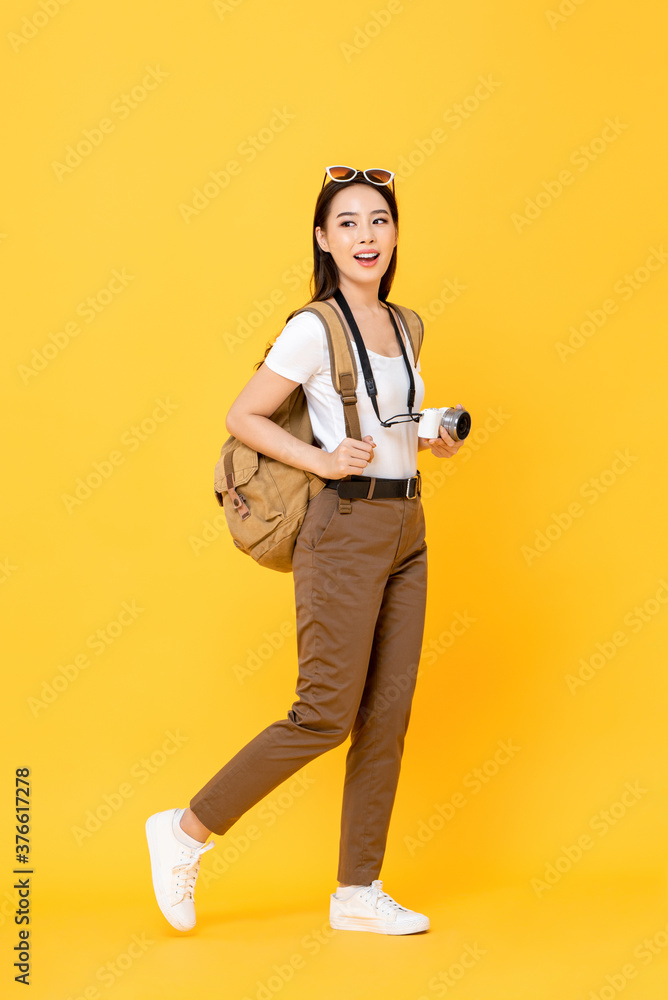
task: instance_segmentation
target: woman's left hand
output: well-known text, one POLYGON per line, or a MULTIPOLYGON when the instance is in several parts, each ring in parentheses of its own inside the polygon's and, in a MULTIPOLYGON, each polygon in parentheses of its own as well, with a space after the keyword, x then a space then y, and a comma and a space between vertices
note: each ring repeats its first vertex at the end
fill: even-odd
MULTIPOLYGON (((455 455, 464 442, 462 441, 455 441, 447 432, 443 426, 439 426, 439 438, 434 438, 428 439, 428 444, 432 453, 437 457, 451 457, 455 455)), ((456 404, 456 408, 464 408, 462 404, 456 404)))

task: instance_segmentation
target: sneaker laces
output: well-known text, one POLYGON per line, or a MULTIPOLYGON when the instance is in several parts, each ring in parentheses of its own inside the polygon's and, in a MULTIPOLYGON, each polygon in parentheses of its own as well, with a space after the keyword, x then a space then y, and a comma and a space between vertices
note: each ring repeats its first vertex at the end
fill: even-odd
POLYGON ((172 869, 174 878, 173 889, 173 906, 187 898, 194 899, 194 891, 200 865, 201 855, 215 846, 213 842, 200 848, 194 849, 184 844, 180 845, 179 862, 172 869))
POLYGON ((360 894, 360 898, 369 902, 372 907, 381 912, 390 915, 396 914, 399 911, 403 911, 408 912, 407 908, 400 905, 389 894, 382 890, 382 880, 374 880, 371 885, 365 888, 360 894))

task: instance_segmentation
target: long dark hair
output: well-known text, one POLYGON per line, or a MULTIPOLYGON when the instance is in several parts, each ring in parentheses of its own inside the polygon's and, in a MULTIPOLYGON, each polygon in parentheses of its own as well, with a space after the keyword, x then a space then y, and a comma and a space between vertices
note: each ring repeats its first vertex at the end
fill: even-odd
MULTIPOLYGON (((324 300, 332 296, 339 285, 338 269, 330 253, 322 250, 316 238, 315 231, 316 227, 325 228, 333 197, 341 190, 343 185, 337 182, 329 182, 320 191, 315 208, 312 234, 314 265, 309 284, 311 297, 305 305, 311 302, 324 300)), ((387 203, 398 235, 398 211, 396 199, 390 185, 375 185, 362 175, 354 183, 373 187, 383 196, 387 203)), ((395 244, 390 262, 380 281, 378 296, 381 301, 386 301, 394 279, 397 261, 397 247, 395 244)), ((259 369, 274 343, 269 343, 263 358, 254 367, 259 369)), ((303 307, 299 306, 286 317, 285 324, 303 307)))

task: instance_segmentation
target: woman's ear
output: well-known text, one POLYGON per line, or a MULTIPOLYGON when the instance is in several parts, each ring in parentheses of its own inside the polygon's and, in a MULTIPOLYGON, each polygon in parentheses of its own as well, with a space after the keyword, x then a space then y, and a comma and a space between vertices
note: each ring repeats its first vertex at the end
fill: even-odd
POLYGON ((320 227, 316 227, 315 232, 316 239, 320 247, 324 252, 328 252, 327 241, 320 227))

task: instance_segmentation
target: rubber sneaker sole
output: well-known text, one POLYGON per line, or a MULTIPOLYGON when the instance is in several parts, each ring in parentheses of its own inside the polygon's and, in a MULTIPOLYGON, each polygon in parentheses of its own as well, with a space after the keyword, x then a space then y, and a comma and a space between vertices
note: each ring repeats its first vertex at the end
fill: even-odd
POLYGON ((415 933, 428 930, 431 924, 428 917, 408 921, 385 921, 374 918, 366 918, 340 915, 330 917, 330 925, 333 929, 342 930, 353 930, 398 935, 415 933))

